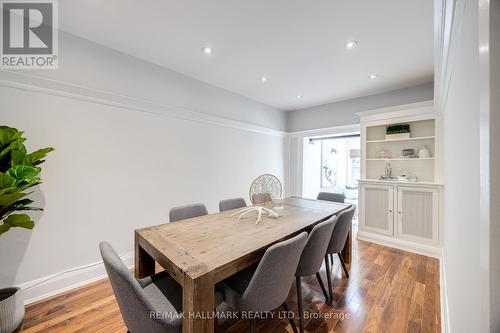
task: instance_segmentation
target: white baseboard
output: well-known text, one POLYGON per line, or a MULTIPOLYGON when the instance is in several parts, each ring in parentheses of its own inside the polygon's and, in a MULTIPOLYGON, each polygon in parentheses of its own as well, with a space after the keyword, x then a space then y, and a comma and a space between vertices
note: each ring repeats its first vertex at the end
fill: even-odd
POLYGON ((359 230, 357 234, 357 239, 395 248, 402 250, 436 258, 441 258, 441 248, 418 244, 413 243, 391 237, 386 236, 364 231, 359 230))
MULTIPOLYGON (((80 287, 96 281, 101 280, 107 277, 103 262, 99 261, 82 267, 75 268, 52 275, 24 283, 18 286, 21 290, 25 305, 80 287)), ((128 253, 120 257, 129 269, 134 267, 134 258, 133 253, 128 253)))
POLYGON ((446 282, 446 272, 444 256, 440 259, 440 284, 441 306, 441 333, 449 333, 450 331, 449 313, 447 293, 446 282))

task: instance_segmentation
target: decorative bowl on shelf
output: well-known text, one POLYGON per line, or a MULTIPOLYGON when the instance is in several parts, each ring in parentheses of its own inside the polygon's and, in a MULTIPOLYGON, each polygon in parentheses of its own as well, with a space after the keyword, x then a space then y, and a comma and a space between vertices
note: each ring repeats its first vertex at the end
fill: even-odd
POLYGON ((389 150, 385 149, 381 149, 376 152, 376 156, 375 157, 379 159, 388 159, 392 158, 392 154, 389 150))

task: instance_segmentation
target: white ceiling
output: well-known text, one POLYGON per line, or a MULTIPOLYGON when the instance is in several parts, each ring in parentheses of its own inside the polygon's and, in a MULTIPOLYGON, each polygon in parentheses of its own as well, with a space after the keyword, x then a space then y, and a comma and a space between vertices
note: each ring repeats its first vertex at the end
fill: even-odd
POLYGON ((433 0, 197 0, 72 0, 60 2, 60 23, 63 30, 248 97, 284 110, 290 110, 398 89, 432 81, 433 77, 433 0), (346 51, 345 42, 349 40, 357 40, 360 44, 354 49, 346 51), (214 52, 208 56, 201 51, 202 46, 210 46, 214 52), (375 81, 367 78, 372 72, 380 75, 375 81), (259 80, 262 76, 269 78, 265 84, 259 80))

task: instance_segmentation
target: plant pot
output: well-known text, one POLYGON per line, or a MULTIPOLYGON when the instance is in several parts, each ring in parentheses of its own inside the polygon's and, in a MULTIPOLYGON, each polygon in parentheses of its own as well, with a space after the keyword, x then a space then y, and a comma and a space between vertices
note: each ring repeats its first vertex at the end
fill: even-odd
POLYGON ((410 138, 410 133, 399 133, 395 134, 386 134, 385 137, 386 140, 397 140, 406 139, 410 138))
POLYGON ((19 288, 6 288, 4 289, 0 289, 0 333, 10 333, 14 332, 21 323, 24 317, 25 311, 24 305, 21 297, 19 288))

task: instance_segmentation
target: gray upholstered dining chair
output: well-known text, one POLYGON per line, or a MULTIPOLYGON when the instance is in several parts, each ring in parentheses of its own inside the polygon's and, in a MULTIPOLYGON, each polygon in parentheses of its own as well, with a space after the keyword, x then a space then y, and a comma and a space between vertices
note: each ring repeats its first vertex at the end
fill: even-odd
POLYGON ((343 211, 338 214, 337 218, 326 253, 325 258, 326 269, 328 282, 328 287, 330 295, 330 300, 332 300, 332 290, 331 271, 330 262, 328 257, 330 256, 331 261, 333 265, 333 254, 337 254, 347 278, 350 277, 343 258, 341 252, 344 247, 349 233, 351 229, 352 220, 355 209, 356 208, 351 206, 350 208, 343 211))
POLYGON ((334 216, 329 219, 316 225, 309 234, 306 244, 302 253, 300 259, 295 275, 296 279, 297 294, 298 302, 298 315, 300 332, 304 333, 303 320, 302 280, 302 277, 309 276, 315 274, 319 284, 325 297, 325 301, 328 303, 330 299, 319 272, 329 244, 336 220, 336 216, 334 216))
POLYGON ((345 199, 345 195, 341 193, 323 192, 319 192, 317 198, 317 200, 331 201, 334 202, 344 203, 345 199))
POLYGON ((175 207, 170 210, 169 215, 170 222, 174 222, 177 221, 196 217, 206 215, 208 214, 207 207, 203 204, 199 203, 197 204, 193 204, 175 207))
MULTIPOLYGON (((271 311, 281 306, 284 306, 285 311, 290 311, 285 301, 292 285, 299 260, 307 239, 307 233, 304 232, 292 238, 273 245, 267 249, 259 263, 251 266, 233 275, 217 285, 217 288, 223 292, 225 302, 240 311, 255 312, 260 312, 271 311)), ((256 333, 256 319, 252 318, 250 325, 252 333, 256 333)), ((289 318, 290 323, 294 332, 297 332, 293 318, 289 318)))
POLYGON ((233 198, 231 199, 221 200, 219 203, 219 208, 220 212, 221 212, 238 208, 246 207, 247 205, 245 199, 241 198, 233 198))
MULTIPOLYGON (((128 270, 110 244, 106 242, 100 242, 100 252, 124 321, 129 332, 134 333, 157 333, 182 332, 182 289, 173 278, 165 272, 160 273, 143 279, 136 280, 128 270)), ((223 295, 219 292, 215 291, 216 295, 216 304, 220 304, 223 299, 223 295)))

